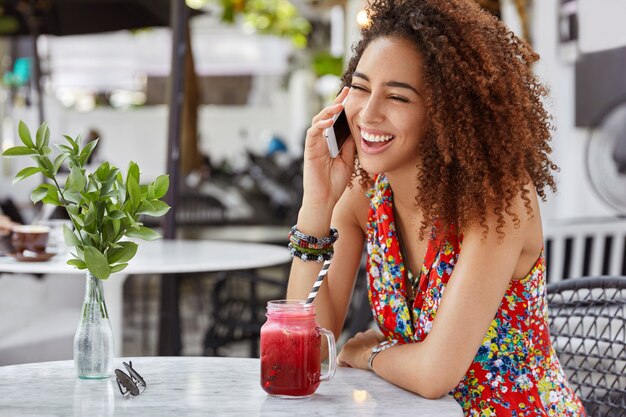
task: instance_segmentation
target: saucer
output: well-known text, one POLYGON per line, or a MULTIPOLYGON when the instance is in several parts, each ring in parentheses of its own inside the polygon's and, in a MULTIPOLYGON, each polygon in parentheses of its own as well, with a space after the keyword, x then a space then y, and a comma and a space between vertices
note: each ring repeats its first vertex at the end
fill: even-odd
POLYGON ((33 254, 31 255, 27 255, 16 252, 11 252, 7 254, 9 255, 18 261, 23 262, 40 262, 47 261, 57 254, 55 253, 47 252, 39 254, 28 252, 33 254))

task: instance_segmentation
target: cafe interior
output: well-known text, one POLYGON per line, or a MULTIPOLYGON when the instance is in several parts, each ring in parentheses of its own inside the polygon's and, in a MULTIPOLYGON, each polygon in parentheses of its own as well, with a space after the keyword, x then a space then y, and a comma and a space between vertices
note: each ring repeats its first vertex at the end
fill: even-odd
MULTIPOLYGON (((142 242, 126 270, 112 274, 103 284, 118 357, 210 357, 259 358, 259 336, 268 300, 284 299, 291 259, 286 246, 302 200, 302 160, 304 140, 313 115, 335 98, 352 46, 366 20, 363 0, 217 0, 94 2, 83 9, 68 1, 10 1, 0 7, 0 145, 3 151, 20 144, 20 121, 29 127, 33 138, 39 125, 46 120, 52 140, 80 136, 85 143, 98 139, 90 164, 107 163, 125 169, 134 161, 141 170, 141 184, 158 184, 162 175, 169 174, 169 192, 161 197, 172 209, 163 216, 144 214, 139 220, 165 237, 159 241, 142 242), (105 10, 107 2, 113 7, 146 8, 139 14, 105 10)), ((551 91, 545 104, 554 119, 552 159, 561 168, 556 174, 558 191, 541 204, 549 296, 554 290, 554 308, 549 307, 551 334, 564 369, 591 415, 626 415, 626 75, 626 30, 623 24, 626 9, 621 0, 474 0, 532 45, 542 58, 532 69, 551 91), (592 414, 589 410, 603 410, 609 402, 624 414, 592 414)), ((31 199, 31 191, 47 180, 40 172, 14 184, 15 175, 30 165, 28 158, 0 158, 0 213, 16 224, 43 226, 48 240, 34 259, 18 255, 14 247, 30 239, 11 232, 2 237, 0 249, 0 369, 52 361, 72 361, 74 340, 85 294, 85 270, 70 270, 64 260, 71 249, 63 230, 72 223, 63 209, 31 199)), ((356 333, 373 327, 363 260, 338 347, 356 333)), ((71 182, 73 170, 58 173, 71 182)))

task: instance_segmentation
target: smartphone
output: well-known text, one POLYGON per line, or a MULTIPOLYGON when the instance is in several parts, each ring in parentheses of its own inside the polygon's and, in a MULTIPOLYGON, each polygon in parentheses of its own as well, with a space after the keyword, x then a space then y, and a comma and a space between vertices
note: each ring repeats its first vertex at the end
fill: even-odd
POLYGON ((334 122, 332 126, 324 130, 324 135, 326 139, 330 155, 333 158, 337 157, 342 147, 350 135, 350 130, 344 108, 339 114, 338 114, 333 117, 334 122))

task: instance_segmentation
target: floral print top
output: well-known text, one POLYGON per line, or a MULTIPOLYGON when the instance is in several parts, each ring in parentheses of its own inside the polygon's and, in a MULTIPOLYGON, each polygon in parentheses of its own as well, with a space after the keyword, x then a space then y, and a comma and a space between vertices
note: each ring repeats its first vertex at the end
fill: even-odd
MULTIPOLYGON (((547 319, 547 307, 545 294, 544 259, 543 252, 528 275, 523 279, 511 282, 500 305, 495 317, 471 365, 457 387, 450 393, 463 408, 465 416, 513 416, 584 416, 585 412, 580 401, 569 386, 549 338, 547 319)), ((378 175, 373 188, 368 192, 370 203, 367 233, 369 299, 376 322, 387 338, 397 339, 402 343, 420 342, 427 337, 461 249, 462 237, 440 241, 431 236, 426 253, 421 272, 415 281, 403 263, 398 236, 395 229, 392 191, 384 175, 378 175), (413 292, 406 288, 408 281, 413 285, 413 292), (411 293, 416 295, 412 303, 408 299, 411 293)))

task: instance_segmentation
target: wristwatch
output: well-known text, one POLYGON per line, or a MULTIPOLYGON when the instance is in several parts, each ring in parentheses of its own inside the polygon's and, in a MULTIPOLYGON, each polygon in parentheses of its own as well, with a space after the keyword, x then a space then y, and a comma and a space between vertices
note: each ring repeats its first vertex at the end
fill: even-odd
POLYGON ((372 372, 373 370, 372 365, 373 361, 377 354, 383 351, 384 350, 396 345, 399 341, 395 339, 392 340, 386 340, 371 348, 371 353, 368 360, 368 367, 372 372))

